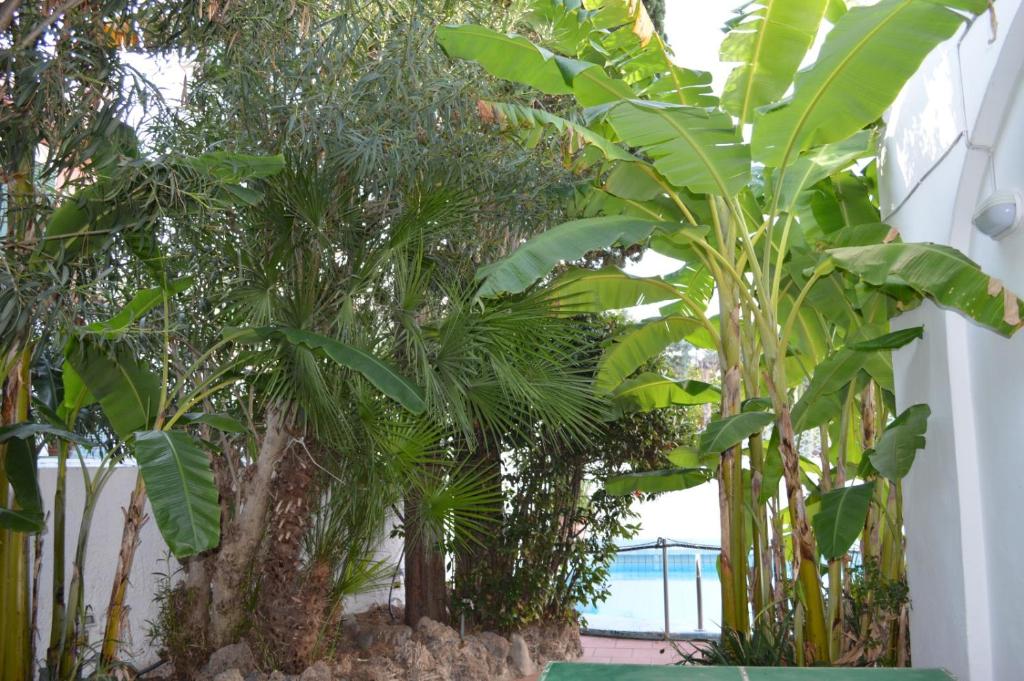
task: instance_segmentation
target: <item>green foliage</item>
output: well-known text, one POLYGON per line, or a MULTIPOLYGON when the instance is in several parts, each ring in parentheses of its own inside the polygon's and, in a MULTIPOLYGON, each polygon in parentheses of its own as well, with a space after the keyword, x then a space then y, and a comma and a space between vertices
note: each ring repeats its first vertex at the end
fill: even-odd
POLYGON ((203 552, 218 545, 220 537, 220 506, 209 459, 195 438, 181 431, 141 431, 134 434, 134 451, 142 476, 146 483, 155 518, 162 535, 174 555, 179 558, 203 552))
POLYGON ((811 519, 817 536, 819 549, 827 559, 834 560, 844 556, 857 538, 863 528, 875 487, 871 482, 832 490, 822 495, 819 502, 820 507, 811 519))

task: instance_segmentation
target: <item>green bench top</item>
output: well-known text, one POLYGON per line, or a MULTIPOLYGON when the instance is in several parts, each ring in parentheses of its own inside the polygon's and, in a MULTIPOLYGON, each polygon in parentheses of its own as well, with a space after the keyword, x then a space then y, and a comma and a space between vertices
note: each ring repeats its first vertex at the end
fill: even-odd
POLYGON ((539 681, 814 681, 821 679, 828 681, 952 681, 953 677, 947 671, 937 669, 834 668, 733 667, 665 666, 554 662, 548 664, 539 681))

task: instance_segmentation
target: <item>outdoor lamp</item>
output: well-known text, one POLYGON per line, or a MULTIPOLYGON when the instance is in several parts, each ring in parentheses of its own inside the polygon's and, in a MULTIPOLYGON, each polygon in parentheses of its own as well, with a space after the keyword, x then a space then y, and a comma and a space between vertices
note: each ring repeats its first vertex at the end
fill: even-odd
POLYGON ((979 204, 972 218, 972 223, 983 233, 993 239, 1000 239, 1021 225, 1024 220, 1024 201, 1020 192, 1016 191, 996 191, 979 204))

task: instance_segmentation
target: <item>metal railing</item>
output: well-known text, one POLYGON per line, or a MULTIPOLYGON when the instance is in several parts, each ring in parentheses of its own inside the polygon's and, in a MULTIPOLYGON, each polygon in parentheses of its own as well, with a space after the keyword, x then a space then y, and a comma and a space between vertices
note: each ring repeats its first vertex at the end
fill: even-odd
MULTIPOLYGON (((700 638, 716 636, 713 632, 706 632, 704 628, 704 601, 702 587, 703 568, 702 564, 703 552, 712 553, 720 553, 720 546, 660 538, 653 542, 618 547, 618 554, 639 551, 660 551, 662 586, 662 601, 664 626, 660 636, 667 640, 671 638, 686 638, 695 636, 700 638), (697 614, 697 629, 687 634, 671 634, 670 602, 670 569, 669 548, 681 548, 693 550, 694 563, 695 599, 697 614)), ((587 633, 611 635, 622 635, 638 637, 659 637, 658 633, 651 631, 643 632, 591 629, 587 633)))

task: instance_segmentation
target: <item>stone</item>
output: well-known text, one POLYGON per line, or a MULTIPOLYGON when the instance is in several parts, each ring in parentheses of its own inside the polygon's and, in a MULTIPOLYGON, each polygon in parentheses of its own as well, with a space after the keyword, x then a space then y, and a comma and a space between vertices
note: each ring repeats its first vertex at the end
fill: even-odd
POLYGON ((326 662, 321 660, 309 667, 298 677, 299 681, 332 681, 332 671, 326 662))
POLYGON ((509 640, 510 646, 508 657, 509 657, 513 670, 520 676, 528 676, 536 673, 536 667, 532 659, 529 648, 524 638, 519 634, 512 634, 509 640))
POLYGON ((356 645, 361 651, 366 652, 370 650, 370 649, 376 641, 377 637, 375 632, 371 630, 359 630, 356 636, 356 645))
POLYGON ((245 681, 245 678, 238 669, 228 669, 230 670, 223 671, 217 674, 213 677, 213 681, 245 681))
POLYGON ((509 641, 503 637, 493 632, 483 632, 476 636, 486 649, 491 657, 504 662, 509 655, 510 647, 509 641))
POLYGON ((294 678, 280 671, 274 670, 270 675, 268 681, 290 681, 294 678))
POLYGON ((202 671, 203 676, 212 678, 223 672, 233 669, 239 671, 242 676, 251 672, 259 671, 253 654, 247 643, 241 642, 220 648, 212 654, 202 671))

